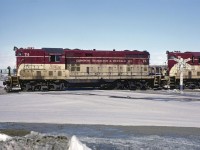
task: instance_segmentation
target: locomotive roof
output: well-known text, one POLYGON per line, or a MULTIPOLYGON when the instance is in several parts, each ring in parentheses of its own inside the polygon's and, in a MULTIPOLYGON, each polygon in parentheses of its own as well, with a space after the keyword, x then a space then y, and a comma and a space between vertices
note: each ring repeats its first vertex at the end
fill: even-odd
POLYGON ((145 54, 149 55, 149 52, 145 50, 144 51, 134 50, 114 50, 116 49, 110 50, 98 50, 94 49, 90 50, 76 49, 78 48, 74 49, 70 49, 66 48, 65 49, 61 48, 43 48, 39 49, 31 48, 21 48, 18 50, 43 50, 48 53, 50 54, 51 53, 57 53, 62 54, 66 51, 78 52, 85 53, 105 53, 103 52, 110 53, 118 53, 133 54, 133 53, 136 54, 145 54))
POLYGON ((195 56, 200 56, 200 52, 191 52, 187 51, 185 52, 176 51, 172 52, 166 52, 169 54, 182 54, 187 55, 187 54, 195 56))
POLYGON ((91 50, 77 49, 67 49, 69 48, 63 50, 74 51, 78 51, 82 52, 80 51, 85 52, 126 52, 135 53, 133 52, 138 53, 148 53, 149 55, 149 52, 145 50, 144 51, 134 50, 114 50, 116 49, 110 50, 97 50, 95 49, 91 50))
POLYGON ((61 48, 41 48, 44 50, 48 53, 63 53, 65 51, 61 48))
POLYGON ((68 53, 68 52, 72 54, 79 55, 86 55, 87 53, 88 57, 90 55, 98 55, 105 56, 106 53, 107 57, 109 54, 110 58, 112 55, 127 55, 127 57, 143 57, 143 56, 147 57, 151 54, 149 52, 145 50, 141 51, 135 50, 114 50, 116 49, 110 50, 99 50, 93 49, 87 50, 77 49, 72 49, 64 48, 66 49, 60 48, 44 48, 38 49, 31 47, 29 48, 21 48, 17 50, 40 51, 44 51, 49 54, 54 54, 63 55, 64 53, 68 53))

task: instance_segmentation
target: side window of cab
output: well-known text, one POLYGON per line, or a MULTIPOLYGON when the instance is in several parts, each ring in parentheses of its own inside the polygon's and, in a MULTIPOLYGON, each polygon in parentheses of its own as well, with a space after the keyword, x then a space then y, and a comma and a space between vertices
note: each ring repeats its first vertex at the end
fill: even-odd
POLYGON ((50 62, 60 62, 62 60, 60 58, 62 57, 59 55, 50 55, 50 62))

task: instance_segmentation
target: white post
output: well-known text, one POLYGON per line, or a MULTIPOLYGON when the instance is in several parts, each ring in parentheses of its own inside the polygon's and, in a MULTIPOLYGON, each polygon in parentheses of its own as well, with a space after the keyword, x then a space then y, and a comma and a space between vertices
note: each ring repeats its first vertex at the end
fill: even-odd
POLYGON ((183 71, 180 71, 180 91, 182 94, 183 90, 183 71))

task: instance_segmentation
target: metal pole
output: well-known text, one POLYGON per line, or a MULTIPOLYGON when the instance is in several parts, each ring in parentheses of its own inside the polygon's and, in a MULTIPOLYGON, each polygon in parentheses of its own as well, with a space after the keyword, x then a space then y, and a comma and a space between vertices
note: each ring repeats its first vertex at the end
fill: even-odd
POLYGON ((180 91, 182 94, 183 90, 183 71, 181 69, 180 74, 180 91))

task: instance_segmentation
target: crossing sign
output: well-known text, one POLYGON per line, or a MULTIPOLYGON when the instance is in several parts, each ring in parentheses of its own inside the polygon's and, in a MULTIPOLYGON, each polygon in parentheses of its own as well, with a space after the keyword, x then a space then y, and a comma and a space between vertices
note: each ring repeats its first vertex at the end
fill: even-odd
POLYGON ((177 65, 177 69, 180 73, 180 90, 182 94, 183 88, 183 73, 185 69, 191 69, 191 64, 190 66, 187 62, 191 60, 190 58, 186 59, 180 58, 179 59, 175 58, 173 59, 177 62, 176 67, 177 65))
POLYGON ((177 62, 176 67, 177 65, 177 71, 178 69, 180 73, 180 71, 185 71, 183 70, 187 69, 191 70, 191 65, 187 63, 187 62, 191 60, 190 58, 186 59, 180 58, 179 59, 175 58, 173 59, 177 62))

